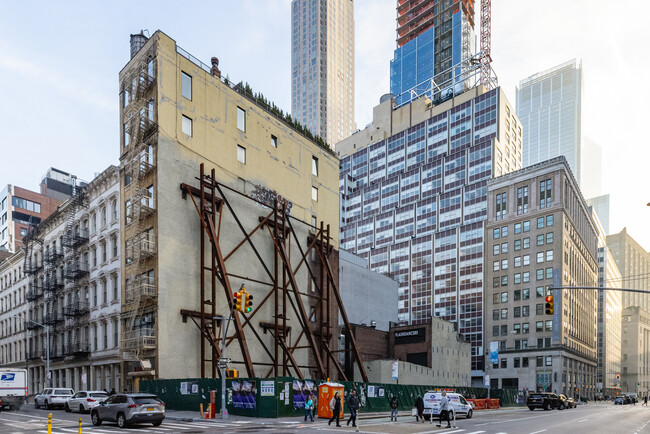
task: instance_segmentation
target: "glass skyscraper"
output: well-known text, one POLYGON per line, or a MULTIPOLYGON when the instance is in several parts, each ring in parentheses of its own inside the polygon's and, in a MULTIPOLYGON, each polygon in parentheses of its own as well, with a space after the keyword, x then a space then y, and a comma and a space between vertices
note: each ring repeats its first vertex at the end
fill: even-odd
POLYGON ((431 79, 440 87, 444 97, 452 94, 454 89, 457 94, 465 90, 461 82, 458 89, 461 72, 451 67, 475 54, 474 31, 474 0, 398 0, 397 9, 397 48, 390 66, 390 92, 395 95, 397 104, 401 105, 431 89, 431 79))
POLYGON ((472 375, 480 384, 483 373, 483 263, 485 252, 484 225, 487 218, 487 179, 521 168, 521 126, 500 87, 487 92, 480 87, 457 96, 454 104, 430 108, 417 102, 395 109, 389 99, 374 108, 375 118, 372 124, 338 144, 337 148, 342 154, 340 176, 341 212, 341 247, 367 260, 371 270, 389 275, 399 282, 398 318, 401 324, 419 324, 429 322, 432 315, 458 323, 460 333, 472 343, 472 375))
POLYGON ((354 115, 354 21, 353 0, 292 0, 291 6, 292 58, 291 82, 292 86, 292 116, 315 134, 321 135, 333 148, 335 143, 350 135, 355 128, 354 115))
POLYGON ((540 72, 520 81, 516 94, 516 106, 517 114, 522 123, 524 131, 523 142, 523 166, 526 167, 561 155, 565 157, 578 183, 582 187, 581 154, 582 139, 581 126, 582 74, 582 64, 574 59, 546 71, 540 72))

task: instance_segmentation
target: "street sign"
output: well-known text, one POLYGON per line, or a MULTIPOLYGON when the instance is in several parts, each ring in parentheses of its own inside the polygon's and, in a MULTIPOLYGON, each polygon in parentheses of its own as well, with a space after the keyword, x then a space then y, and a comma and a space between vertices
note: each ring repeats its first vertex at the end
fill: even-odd
POLYGON ((396 361, 392 363, 392 378, 397 381, 398 377, 399 366, 397 361, 396 361))
POLYGON ((490 385, 490 376, 486 374, 484 377, 484 385, 485 387, 489 387, 490 385))

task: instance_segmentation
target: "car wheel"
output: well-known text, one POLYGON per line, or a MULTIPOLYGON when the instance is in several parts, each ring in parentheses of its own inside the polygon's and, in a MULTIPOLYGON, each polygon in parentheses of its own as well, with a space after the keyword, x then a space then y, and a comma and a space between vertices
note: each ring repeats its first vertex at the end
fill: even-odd
POLYGON ((34 408, 37 409, 41 408, 40 407, 37 400, 35 400, 34 404, 34 408))
POLYGON ((118 414, 117 419, 116 421, 119 428, 125 428, 127 425, 126 420, 124 414, 120 414, 122 413, 118 414))
POLYGON ((91 415, 91 420, 93 424, 93 425, 98 426, 102 424, 102 421, 98 415, 99 414, 95 411, 93 411, 91 415))
POLYGON ((564 403, 560 403, 559 408, 558 406, 559 410, 564 410, 565 408, 565 407, 564 403))
POLYGON ((529 407, 531 406, 528 407, 530 411, 533 411, 534 409, 534 407, 529 407))
POLYGON ((547 411, 551 408, 550 407, 548 403, 544 403, 543 405, 543 409, 546 411, 547 411))
POLYGON ((472 418, 473 413, 471 409, 470 409, 467 414, 466 417, 468 419, 472 418))
POLYGON ((67 412, 71 412, 71 410, 68 404, 66 403, 64 406, 64 410, 67 412))
POLYGON ((79 412, 80 414, 84 414, 85 413, 85 409, 83 405, 81 403, 79 407, 79 412))
POLYGON ((46 410, 49 410, 50 408, 49 404, 47 400, 44 401, 44 406, 46 410))
POLYGON ((153 426, 156 427, 160 426, 162 423, 162 419, 161 421, 157 421, 152 423, 153 426))

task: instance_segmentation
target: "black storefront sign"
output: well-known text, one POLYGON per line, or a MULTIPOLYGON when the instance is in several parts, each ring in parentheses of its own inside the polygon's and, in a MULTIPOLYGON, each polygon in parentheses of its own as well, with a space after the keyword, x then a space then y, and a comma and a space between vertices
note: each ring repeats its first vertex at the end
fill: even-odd
POLYGON ((422 342, 426 341, 426 328, 419 328, 417 329, 396 331, 394 335, 395 337, 395 345, 422 342))

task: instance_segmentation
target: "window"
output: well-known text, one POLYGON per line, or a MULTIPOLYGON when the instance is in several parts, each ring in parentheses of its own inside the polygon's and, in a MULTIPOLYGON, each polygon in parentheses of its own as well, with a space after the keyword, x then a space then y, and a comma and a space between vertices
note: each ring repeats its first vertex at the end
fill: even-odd
POLYGON ((493 271, 499 271, 500 269, 500 262, 498 261, 494 261, 493 264, 493 271))
POLYGON ((537 263, 543 263, 544 261, 544 252, 538 252, 536 255, 537 259, 537 263))
POLYGON ((522 224, 520 223, 515 223, 514 228, 514 233, 517 234, 521 233, 522 228, 522 224))
POLYGON ((500 237, 500 230, 501 229, 497 228, 493 230, 493 239, 499 239, 500 237))
POLYGON ((493 333, 492 331, 493 336, 499 336, 499 326, 493 326, 493 333))
MULTIPOLYGON (((494 288, 498 288, 500 285, 500 281, 499 277, 494 277, 493 280, 493 286, 494 288)), ((495 303, 498 303, 498 301, 495 301, 495 303)), ((496 293, 495 295, 497 295, 496 293)))
POLYGON ((514 291, 514 298, 513 296, 514 301, 519 301, 521 298, 521 290, 518 289, 514 291))
POLYGON ((514 258, 514 267, 520 267, 521 265, 521 256, 518 256, 514 258))
POLYGON ((20 235, 23 237, 27 235, 27 229, 25 228, 20 228, 20 235))
POLYGON ((508 294, 507 292, 503 292, 502 294, 501 292, 501 303, 507 303, 508 299, 508 294))
POLYGON ((318 188, 313 186, 312 187, 312 200, 314 201, 318 201, 318 188))
POLYGON ((522 305, 522 316, 524 317, 528 317, 529 315, 529 310, 530 310, 528 305, 524 305, 523 307, 522 305))
POLYGON ((528 185, 524 187, 517 188, 517 215, 528 213, 529 193, 528 185))
POLYGON ((243 108, 237 107, 237 127, 240 131, 245 132, 246 132, 246 112, 243 108))
MULTIPOLYGON (((526 368, 529 367, 529 358, 527 357, 523 357, 522 360, 522 367, 526 368)), ((526 342, 528 341, 523 341, 526 342)))
POLYGON ((192 119, 184 115, 182 115, 182 132, 187 135, 191 137, 193 134, 193 123, 192 119))
POLYGON ((501 311, 501 319, 507 319, 508 317, 508 309, 506 308, 502 308, 501 311))
POLYGON ((102 243, 101 246, 102 259, 102 263, 105 263, 107 260, 107 247, 106 243, 102 243))
POLYGON ((123 125, 123 137, 124 145, 122 146, 126 147, 129 145, 130 141, 130 135, 128 125, 129 124, 125 123, 123 125))
POLYGON ((539 229, 544 227, 544 217, 541 217, 537 218, 537 228, 539 229))
POLYGON ((528 220, 523 222, 523 231, 525 232, 529 232, 530 230, 530 220, 528 220))
POLYGON ((520 284, 521 282, 521 273, 515 273, 514 276, 514 284, 520 284))
POLYGON ((553 329, 553 321, 551 320, 547 320, 545 323, 545 327, 546 331, 552 331, 553 329))
POLYGON ((118 215, 117 205, 117 201, 115 200, 114 199, 111 203, 112 219, 111 221, 113 222, 117 221, 118 215))
POLYGON ((523 265, 526 266, 530 264, 530 255, 524 255, 523 258, 523 265))
POLYGON ((536 363, 537 367, 543 367, 544 359, 544 357, 542 356, 537 356, 536 359, 536 363))
POLYGON ((101 210, 100 215, 101 213, 101 221, 102 227, 105 227, 107 224, 107 212, 106 207, 102 207, 101 210))
MULTIPOLYGON (((493 294, 493 304, 499 304, 500 300, 500 294, 498 292, 493 294)), ((497 286, 498 288, 498 283, 497 286)))
POLYGON ((508 243, 502 243, 501 245, 501 249, 502 253, 507 253, 508 251, 508 243))
POLYGON ((500 220, 504 218, 505 218, 507 206, 507 193, 504 192, 504 193, 496 195, 496 220, 500 220))
POLYGON ((118 279, 117 274, 113 274, 111 278, 111 283, 113 291, 113 300, 118 300, 119 296, 119 290, 118 279))
POLYGON ((116 237, 112 237, 111 239, 112 257, 113 258, 117 258, 118 254, 117 238, 116 237))
POLYGON ((553 251, 554 250, 549 250, 547 251, 546 252, 546 262, 553 261, 554 256, 553 251))
POLYGON ((501 279, 501 286, 507 286, 508 284, 508 276, 506 275, 507 276, 502 276, 501 279))
POLYGON ((543 321, 537 321, 536 324, 536 332, 542 332, 543 330, 543 321))
POLYGON ((499 309, 494 309, 493 312, 493 320, 498 320, 500 315, 499 309))
POLYGON ((318 163, 318 158, 314 156, 312 156, 312 175, 314 176, 318 176, 318 172, 319 168, 318 163))
MULTIPOLYGON (((506 325, 501 325, 501 335, 506 336, 507 336, 508 332, 508 326, 506 325)), ((501 351, 504 348, 500 348, 501 351)))
POLYGON ((544 243, 544 234, 538 234, 536 240, 536 245, 539 246, 543 245, 544 243))
POLYGON ((508 259, 503 259, 501 262, 501 266, 502 270, 507 270, 508 268, 508 259))
POLYGON ((549 267, 545 269, 546 275, 546 279, 552 279, 553 277, 553 268, 551 267, 549 267))
POLYGON ((505 226, 501 228, 501 236, 503 237, 507 237, 508 235, 508 228, 509 227, 505 226))
POLYGON ((523 248, 526 249, 530 247, 530 239, 531 238, 527 237, 523 239, 523 248))
POLYGON ((552 366, 552 356, 547 356, 545 357, 546 363, 545 361, 546 366, 552 366))
POLYGON ((519 239, 514 241, 514 250, 517 251, 521 250, 521 239, 520 241, 519 239))
POLYGON ((552 183, 551 179, 549 179, 540 182, 540 208, 545 208, 550 207, 552 198, 552 183))
POLYGON ((530 297, 530 289, 528 288, 524 288, 522 291, 522 299, 525 300, 529 299, 530 297))
POLYGON ((546 226, 552 226, 554 222, 554 217, 553 215, 549 215, 547 216, 546 217, 546 226))
POLYGON ((507 367, 507 360, 506 358, 502 358, 501 361, 501 367, 502 369, 506 369, 507 367))
POLYGON ((493 246, 493 255, 496 255, 500 254, 500 244, 497 244, 493 246))
POLYGON ((530 282, 530 272, 527 271, 522 273, 522 279, 523 283, 527 283, 530 282))
POLYGON ((552 244, 554 240, 554 236, 553 232, 550 232, 546 234, 546 243, 548 244, 552 244))
POLYGON ((246 148, 243 147, 239 145, 237 145, 237 158, 238 162, 243 163, 241 164, 246 164, 246 148))
MULTIPOLYGON (((514 318, 518 318, 521 317, 521 307, 517 306, 518 307, 514 307, 513 312, 513 316, 514 318)), ((515 329, 517 329, 517 325, 515 325, 515 329)))
POLYGON ((278 138, 276 136, 272 135, 271 136, 271 145, 272 147, 277 148, 278 146, 278 138))
POLYGON ((183 71, 181 71, 181 95, 189 100, 192 100, 192 77, 188 74, 183 71))
POLYGON ((543 280, 544 278, 544 271, 543 269, 540 269, 536 270, 536 279, 539 280, 543 280))

